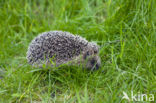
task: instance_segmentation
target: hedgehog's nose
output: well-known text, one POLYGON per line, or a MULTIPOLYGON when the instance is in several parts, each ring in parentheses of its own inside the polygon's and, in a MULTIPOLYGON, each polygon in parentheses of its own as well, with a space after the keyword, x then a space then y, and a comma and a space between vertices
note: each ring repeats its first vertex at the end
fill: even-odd
POLYGON ((96 65, 95 69, 98 70, 100 66, 97 64, 96 65))

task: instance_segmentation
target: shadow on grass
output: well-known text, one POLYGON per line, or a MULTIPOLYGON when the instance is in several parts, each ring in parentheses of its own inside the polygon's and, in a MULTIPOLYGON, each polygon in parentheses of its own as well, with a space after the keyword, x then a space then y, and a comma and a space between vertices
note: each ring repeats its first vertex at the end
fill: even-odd
POLYGON ((56 93, 62 94, 63 93, 67 90, 72 90, 84 88, 85 84, 88 83, 90 83, 87 85, 96 85, 99 73, 102 73, 101 70, 91 71, 84 68, 78 66, 74 66, 62 65, 62 66, 55 68, 47 67, 49 68, 39 69, 37 68, 29 72, 30 73, 32 72, 35 77, 39 76, 38 80, 39 82, 37 83, 37 87, 42 88, 42 90, 40 89, 42 93, 47 93, 49 90, 50 89, 51 96, 54 97, 55 97, 56 93))

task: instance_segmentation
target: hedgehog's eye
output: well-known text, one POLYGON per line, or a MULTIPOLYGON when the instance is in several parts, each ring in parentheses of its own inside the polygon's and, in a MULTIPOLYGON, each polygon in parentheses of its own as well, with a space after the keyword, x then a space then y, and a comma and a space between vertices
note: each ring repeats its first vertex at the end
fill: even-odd
POLYGON ((91 64, 94 65, 96 61, 93 59, 92 61, 91 59, 91 64))
POLYGON ((89 55, 89 51, 87 51, 84 55, 84 59, 86 59, 89 55))
POLYGON ((86 54, 86 56, 89 56, 89 51, 87 51, 86 54))

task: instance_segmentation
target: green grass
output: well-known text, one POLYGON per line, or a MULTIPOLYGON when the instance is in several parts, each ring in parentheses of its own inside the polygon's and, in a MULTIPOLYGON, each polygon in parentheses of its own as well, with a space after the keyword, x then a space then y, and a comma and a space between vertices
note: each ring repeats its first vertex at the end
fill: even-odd
POLYGON ((136 93, 154 94, 156 103, 156 8, 156 4, 155 0, 22 0, 0 0, 0 102, 3 103, 36 103, 76 103, 74 102, 83 103, 127 103, 127 100, 122 100, 123 92, 124 91, 130 96, 132 91, 136 93), (57 30, 68 31, 74 34, 78 34, 90 41, 95 41, 101 46, 100 55, 102 62, 101 68, 97 71, 93 72, 85 71, 78 67, 63 66, 61 70, 48 69, 50 70, 38 70, 38 68, 33 68, 27 63, 26 56, 27 48, 31 40, 41 32, 49 31, 51 30, 57 30))

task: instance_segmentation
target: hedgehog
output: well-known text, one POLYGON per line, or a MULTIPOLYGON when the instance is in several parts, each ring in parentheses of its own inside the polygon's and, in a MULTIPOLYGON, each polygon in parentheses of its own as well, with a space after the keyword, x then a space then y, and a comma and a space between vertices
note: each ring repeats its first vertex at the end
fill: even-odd
POLYGON ((74 65, 82 66, 82 67, 87 69, 90 70, 96 70, 100 68, 101 62, 99 55, 99 47, 96 43, 92 42, 89 42, 84 38, 78 35, 75 35, 68 32, 62 31, 51 31, 47 32, 43 32, 33 39, 29 45, 26 58, 29 64, 36 67, 43 67, 44 63, 47 66, 53 67, 55 66, 57 67, 63 64, 74 65))

